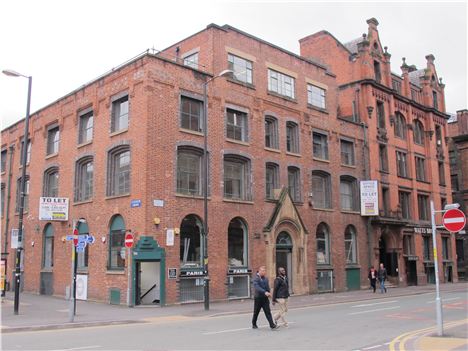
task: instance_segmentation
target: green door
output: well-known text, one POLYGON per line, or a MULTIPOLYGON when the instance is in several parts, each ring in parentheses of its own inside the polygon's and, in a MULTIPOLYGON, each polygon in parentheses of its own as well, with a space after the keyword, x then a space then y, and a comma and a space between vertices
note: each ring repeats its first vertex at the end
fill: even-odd
POLYGON ((346 274, 347 288, 349 290, 359 290, 360 288, 360 269, 358 268, 350 268, 346 270, 346 274))

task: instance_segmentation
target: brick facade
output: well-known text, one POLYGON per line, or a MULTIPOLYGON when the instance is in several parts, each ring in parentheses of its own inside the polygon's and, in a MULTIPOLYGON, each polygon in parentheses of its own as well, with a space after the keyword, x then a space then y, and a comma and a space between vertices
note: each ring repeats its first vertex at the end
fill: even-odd
MULTIPOLYGON (((30 180, 29 209, 25 214, 24 265, 24 290, 40 293, 48 278, 50 293, 63 296, 70 281, 71 244, 64 238, 73 231, 74 221, 83 218, 97 242, 89 246, 88 267, 79 271, 88 276, 88 299, 110 301, 111 289, 120 291, 119 303, 126 303, 128 263, 116 269, 109 268, 110 253, 111 231, 120 215, 124 223, 123 230, 134 233, 138 247, 133 253, 132 284, 133 292, 153 272, 162 276, 156 283, 160 302, 175 303, 200 299, 191 289, 199 291, 201 281, 189 281, 185 276, 204 277, 200 260, 192 266, 182 265, 183 248, 189 245, 185 231, 187 218, 203 222, 203 197, 201 193, 185 194, 178 190, 178 150, 187 149, 199 154, 203 149, 203 130, 191 130, 181 125, 182 99, 191 98, 203 103, 203 86, 208 79, 228 68, 228 54, 252 63, 252 83, 246 83, 232 77, 218 77, 207 83, 209 176, 208 217, 209 230, 208 243, 210 297, 215 300, 229 298, 234 282, 249 281, 247 274, 264 264, 272 277, 278 264, 288 264, 294 294, 303 294, 321 291, 340 291, 366 286, 368 265, 378 263, 378 239, 381 232, 396 239, 386 246, 401 253, 401 233, 421 224, 411 222, 402 227, 394 217, 388 224, 382 216, 372 223, 371 247, 369 248, 366 220, 361 217, 357 206, 343 210, 342 186, 355 190, 368 171, 371 178, 390 183, 392 210, 397 210, 398 185, 439 195, 442 189, 432 181, 416 185, 415 180, 397 178, 392 163, 388 175, 380 175, 375 165, 377 139, 375 123, 376 117, 368 119, 366 107, 383 96, 393 115, 395 109, 405 110, 405 114, 420 114, 429 129, 439 122, 445 134, 445 114, 421 105, 415 105, 378 85, 370 83, 344 83, 359 71, 350 63, 336 62, 314 47, 312 40, 301 41, 301 57, 229 26, 210 25, 205 29, 157 54, 147 53, 135 59, 34 113, 30 121, 31 159, 26 169, 30 180), (38 220, 38 202, 43 193, 44 174, 52 165, 59 169, 58 196, 70 198, 69 222, 53 222, 53 268, 43 268, 46 222, 38 220), (130 152, 129 190, 119 196, 109 196, 109 169, 115 164, 113 151, 123 146, 130 152), (241 200, 225 196, 225 157, 242 161, 247 170, 241 183, 249 194, 241 200), (77 162, 87 156, 93 159, 93 177, 92 197, 83 202, 74 200, 77 162), (228 242, 229 223, 241 223, 246 260, 242 265, 232 263, 228 242), (312 191, 312 171, 328 175, 331 206, 323 209, 318 207, 319 193, 312 191), (128 128, 112 133, 112 112, 116 99, 128 95, 128 128), (269 69, 294 79, 292 98, 276 93, 269 85, 269 69), (243 141, 227 137, 228 108, 245 115, 243 141), (93 112, 93 141, 78 144, 80 113, 90 107, 93 112), (266 166, 268 162, 276 164, 279 173, 273 197, 266 199, 266 166), (265 147, 265 116, 276 118, 278 146, 265 147), (57 125, 60 131, 59 153, 45 156, 49 127, 57 125), (329 232, 328 260, 317 254, 317 228, 324 228, 329 232), (313 132, 327 137, 328 157, 314 157, 313 132), (308 85, 326 93, 326 106, 318 107, 308 102, 308 85), (287 152, 287 126, 291 121, 297 127, 298 151, 287 152), (355 232, 355 259, 346 259, 345 234, 346 230, 355 232), (349 166, 342 163, 341 141, 352 143, 353 161, 349 166), (353 96, 359 96, 360 120, 350 119, 353 96), (144 245, 163 248, 163 257, 157 259, 144 250, 144 245), (293 200, 286 189, 291 180, 298 182, 297 198, 293 200), (198 52, 198 62, 188 65, 184 58, 198 52), (177 268, 177 278, 169 279, 168 268, 177 268), (365 168, 366 150, 370 153, 370 169, 365 168), (174 245, 167 242, 172 229, 174 234, 174 245), (288 169, 299 172, 299 178, 288 174, 288 169), (342 184, 346 179, 352 183, 349 188, 342 184), (131 206, 132 200, 140 200, 140 205, 131 206), (159 261, 160 273, 152 261, 159 261), (362 127, 360 121, 366 121, 367 129, 362 127), (364 138, 370 142, 367 150, 364 138)), ((9 214, 2 212, 2 239, 10 241, 10 232, 17 224, 14 202, 20 170, 19 153, 24 126, 22 121, 2 131, 2 151, 13 149, 11 168, 8 161, 2 174, 2 186, 11 197, 9 214), (11 187, 7 186, 11 169, 11 187)), ((436 157, 433 137, 430 143, 418 150, 432 160, 436 157)), ((8 249, 8 280, 11 281, 15 250, 8 249)), ((350 55, 334 44, 329 47, 329 56, 350 55)), ((389 148, 404 147, 412 154, 411 143, 395 143, 390 137, 389 148)), ((419 257, 421 244, 416 237, 414 255, 419 257)), ((422 259, 418 263, 418 275, 423 274, 422 259)), ((434 162, 428 163, 428 173, 433 174, 434 162)), ((200 251, 188 252, 200 259, 200 251)), ((403 255, 399 255, 399 267, 403 266, 403 255)), ((323 34, 323 41, 329 41, 329 35, 323 34)))
MULTIPOLYGON (((336 75, 339 88, 339 109, 338 116, 358 120, 366 125, 369 135, 369 177, 379 181, 380 215, 372 219, 372 233, 373 265, 383 261, 391 273, 391 281, 396 284, 424 284, 433 278, 433 256, 423 258, 424 238, 421 232, 430 234, 430 212, 423 215, 417 197, 422 196, 428 206, 429 198, 434 201, 436 211, 451 201, 451 187, 448 181, 449 169, 447 139, 447 122, 448 116, 445 112, 444 87, 435 70, 433 54, 426 56, 427 66, 420 70, 406 64, 405 58, 401 67, 402 76, 392 73, 390 66, 390 54, 380 41, 377 27, 379 22, 374 18, 367 20, 368 32, 361 37, 343 44, 325 30, 300 40, 302 57, 318 57, 321 62, 326 62, 336 75), (405 217, 400 198, 400 192, 409 193, 409 215, 405 217), (397 152, 406 154, 406 174, 399 174, 397 152), (415 156, 423 159, 425 169, 422 176, 416 172, 415 156), (380 157, 381 148, 387 149, 387 167, 382 167, 380 157), (422 126, 422 142, 416 142, 415 124, 422 126), (406 235, 410 241, 409 248, 403 243, 406 235), (385 196, 388 205, 383 205, 385 196)), ((457 274, 454 269, 455 245, 452 234, 441 232, 438 241, 439 255, 442 259, 441 241, 444 236, 450 243, 440 271, 442 281, 457 281, 457 274)))

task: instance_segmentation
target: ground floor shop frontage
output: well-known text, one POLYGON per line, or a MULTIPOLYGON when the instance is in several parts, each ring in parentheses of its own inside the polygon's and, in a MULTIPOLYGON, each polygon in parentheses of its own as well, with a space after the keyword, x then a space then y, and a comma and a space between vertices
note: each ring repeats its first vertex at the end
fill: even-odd
MULTIPOLYGON (((74 227, 88 241, 77 255, 77 298, 133 306, 200 302, 204 300, 204 288, 208 281, 210 300, 246 299, 252 296, 251 280, 259 266, 265 265, 272 284, 278 267, 284 267, 289 278, 291 294, 327 293, 362 289, 370 286, 367 277, 370 265, 377 267, 382 262, 387 269, 390 283, 398 286, 431 284, 435 282, 432 238, 429 227, 402 225, 398 222, 367 226, 365 221, 357 213, 343 213, 338 216, 331 211, 308 211, 292 201, 287 190, 283 190, 265 213, 254 213, 251 208, 239 210, 232 206, 213 211, 213 220, 207 240, 204 235, 203 224, 199 211, 180 211, 171 226, 153 225, 153 230, 138 231, 139 220, 125 212, 109 214, 108 220, 102 221, 102 213, 97 221, 89 214, 69 223, 45 222, 27 223, 22 262, 22 289, 46 295, 66 296, 70 294, 72 241, 66 239, 74 227), (125 248, 125 236, 128 232, 134 235, 134 243, 131 249, 125 248), (368 245, 369 236, 373 242, 368 245)), ((437 241, 440 266, 440 278, 442 282, 456 282, 458 278, 455 266, 455 243, 453 235, 439 231, 437 241)), ((14 267, 9 260, 8 281, 12 281, 14 267)), ((8 256, 12 257, 16 254, 13 248, 8 256)))

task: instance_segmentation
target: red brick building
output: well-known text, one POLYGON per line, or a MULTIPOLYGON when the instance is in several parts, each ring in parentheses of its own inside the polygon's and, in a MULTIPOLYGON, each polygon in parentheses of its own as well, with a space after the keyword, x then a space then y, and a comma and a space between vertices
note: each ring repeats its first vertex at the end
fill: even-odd
MULTIPOLYGON (((401 75, 393 73, 390 66, 390 54, 380 41, 375 17, 367 21, 368 31, 359 38, 344 44, 324 30, 300 40, 302 56, 317 58, 326 63, 337 76, 339 95, 338 117, 365 124, 369 142, 367 153, 369 160, 369 167, 367 171, 371 179, 379 181, 380 215, 372 218, 369 224, 372 260, 374 265, 383 261, 389 272, 391 281, 396 284, 423 284, 434 281, 434 266, 430 225, 430 200, 434 201, 436 211, 451 201, 451 186, 447 179, 449 172, 447 138, 447 120, 449 116, 445 112, 444 85, 437 75, 433 55, 426 56, 427 66, 422 69, 407 65, 404 58, 401 67, 401 75)), ((456 281, 454 236, 447 232, 440 231, 438 236, 439 262, 443 262, 440 272, 442 281, 456 281)))
MULTIPOLYGON (((203 134, 208 131, 208 244, 210 295, 212 299, 244 298, 250 296, 250 276, 259 265, 266 265, 270 277, 279 265, 286 266, 294 294, 355 289, 366 286, 370 253, 373 263, 379 260, 378 234, 395 235, 396 217, 388 223, 372 222, 373 242, 369 247, 366 223, 359 213, 359 181, 366 178, 364 139, 368 137, 372 164, 375 136, 369 119, 368 135, 358 120, 349 117, 347 104, 342 102, 341 68, 333 63, 326 65, 305 57, 314 56, 312 48, 300 56, 229 26, 209 25, 206 29, 158 53, 146 53, 126 63, 31 115, 29 134, 30 156, 26 165, 28 177, 28 205, 25 215, 23 286, 25 290, 62 296, 70 284, 71 244, 66 238, 76 226, 81 234, 92 234, 97 240, 78 255, 79 271, 89 299, 125 304, 129 278, 132 303, 173 303, 203 300, 204 257, 203 218, 203 134), (69 198, 69 221, 39 221, 39 197, 69 198), (123 248, 125 232, 132 232, 135 236, 131 266, 123 248), (203 123, 203 87, 207 85, 208 124, 203 123), (232 77, 219 77, 207 82, 225 69, 234 70, 232 77)), ((22 120, 2 131, 2 223, 3 254, 8 257, 8 280, 11 281, 15 250, 10 248, 11 233, 18 223, 15 209, 20 173, 20 155, 24 126, 22 120)), ((445 114, 421 104, 425 123, 444 122, 445 114)), ((398 242, 389 241, 386 250, 397 249, 398 242)), ((422 189, 429 191, 434 184, 428 181, 422 189)))
MULTIPOLYGON (((449 148, 450 173, 453 199, 454 202, 460 204, 460 208, 466 215, 468 212, 468 109, 457 111, 457 115, 452 117, 448 124, 449 148)), ((467 279, 468 253, 468 241, 465 228, 465 233, 460 233, 456 235, 456 243, 457 265, 459 279, 467 279)))

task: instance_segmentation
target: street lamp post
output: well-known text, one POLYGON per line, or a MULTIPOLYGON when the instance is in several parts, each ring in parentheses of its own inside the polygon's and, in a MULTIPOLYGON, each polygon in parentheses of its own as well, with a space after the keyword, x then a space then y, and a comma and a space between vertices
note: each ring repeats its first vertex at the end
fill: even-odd
POLYGON ((1 72, 8 76, 19 77, 24 77, 28 79, 28 92, 26 113, 24 134, 23 141, 23 146, 21 158, 22 162, 22 172, 20 186, 19 212, 18 219, 18 242, 16 254, 15 283, 14 308, 14 314, 18 316, 19 306, 19 295, 21 275, 21 256, 23 248, 22 246, 23 238, 23 218, 24 204, 26 179, 26 167, 28 143, 29 120, 30 114, 31 86, 32 88, 32 76, 26 76, 12 70, 4 70, 1 72))
POLYGON ((203 180, 203 196, 204 200, 203 205, 204 212, 203 225, 203 270, 205 275, 204 282, 204 309, 209 311, 209 282, 210 280, 208 274, 208 232, 209 234, 208 225, 208 159, 207 155, 208 133, 207 114, 208 116, 207 95, 207 85, 216 78, 228 75, 235 73, 231 70, 224 70, 217 75, 207 80, 203 84, 203 97, 204 109, 203 118, 204 138, 203 161, 203 167, 204 171, 203 180))

